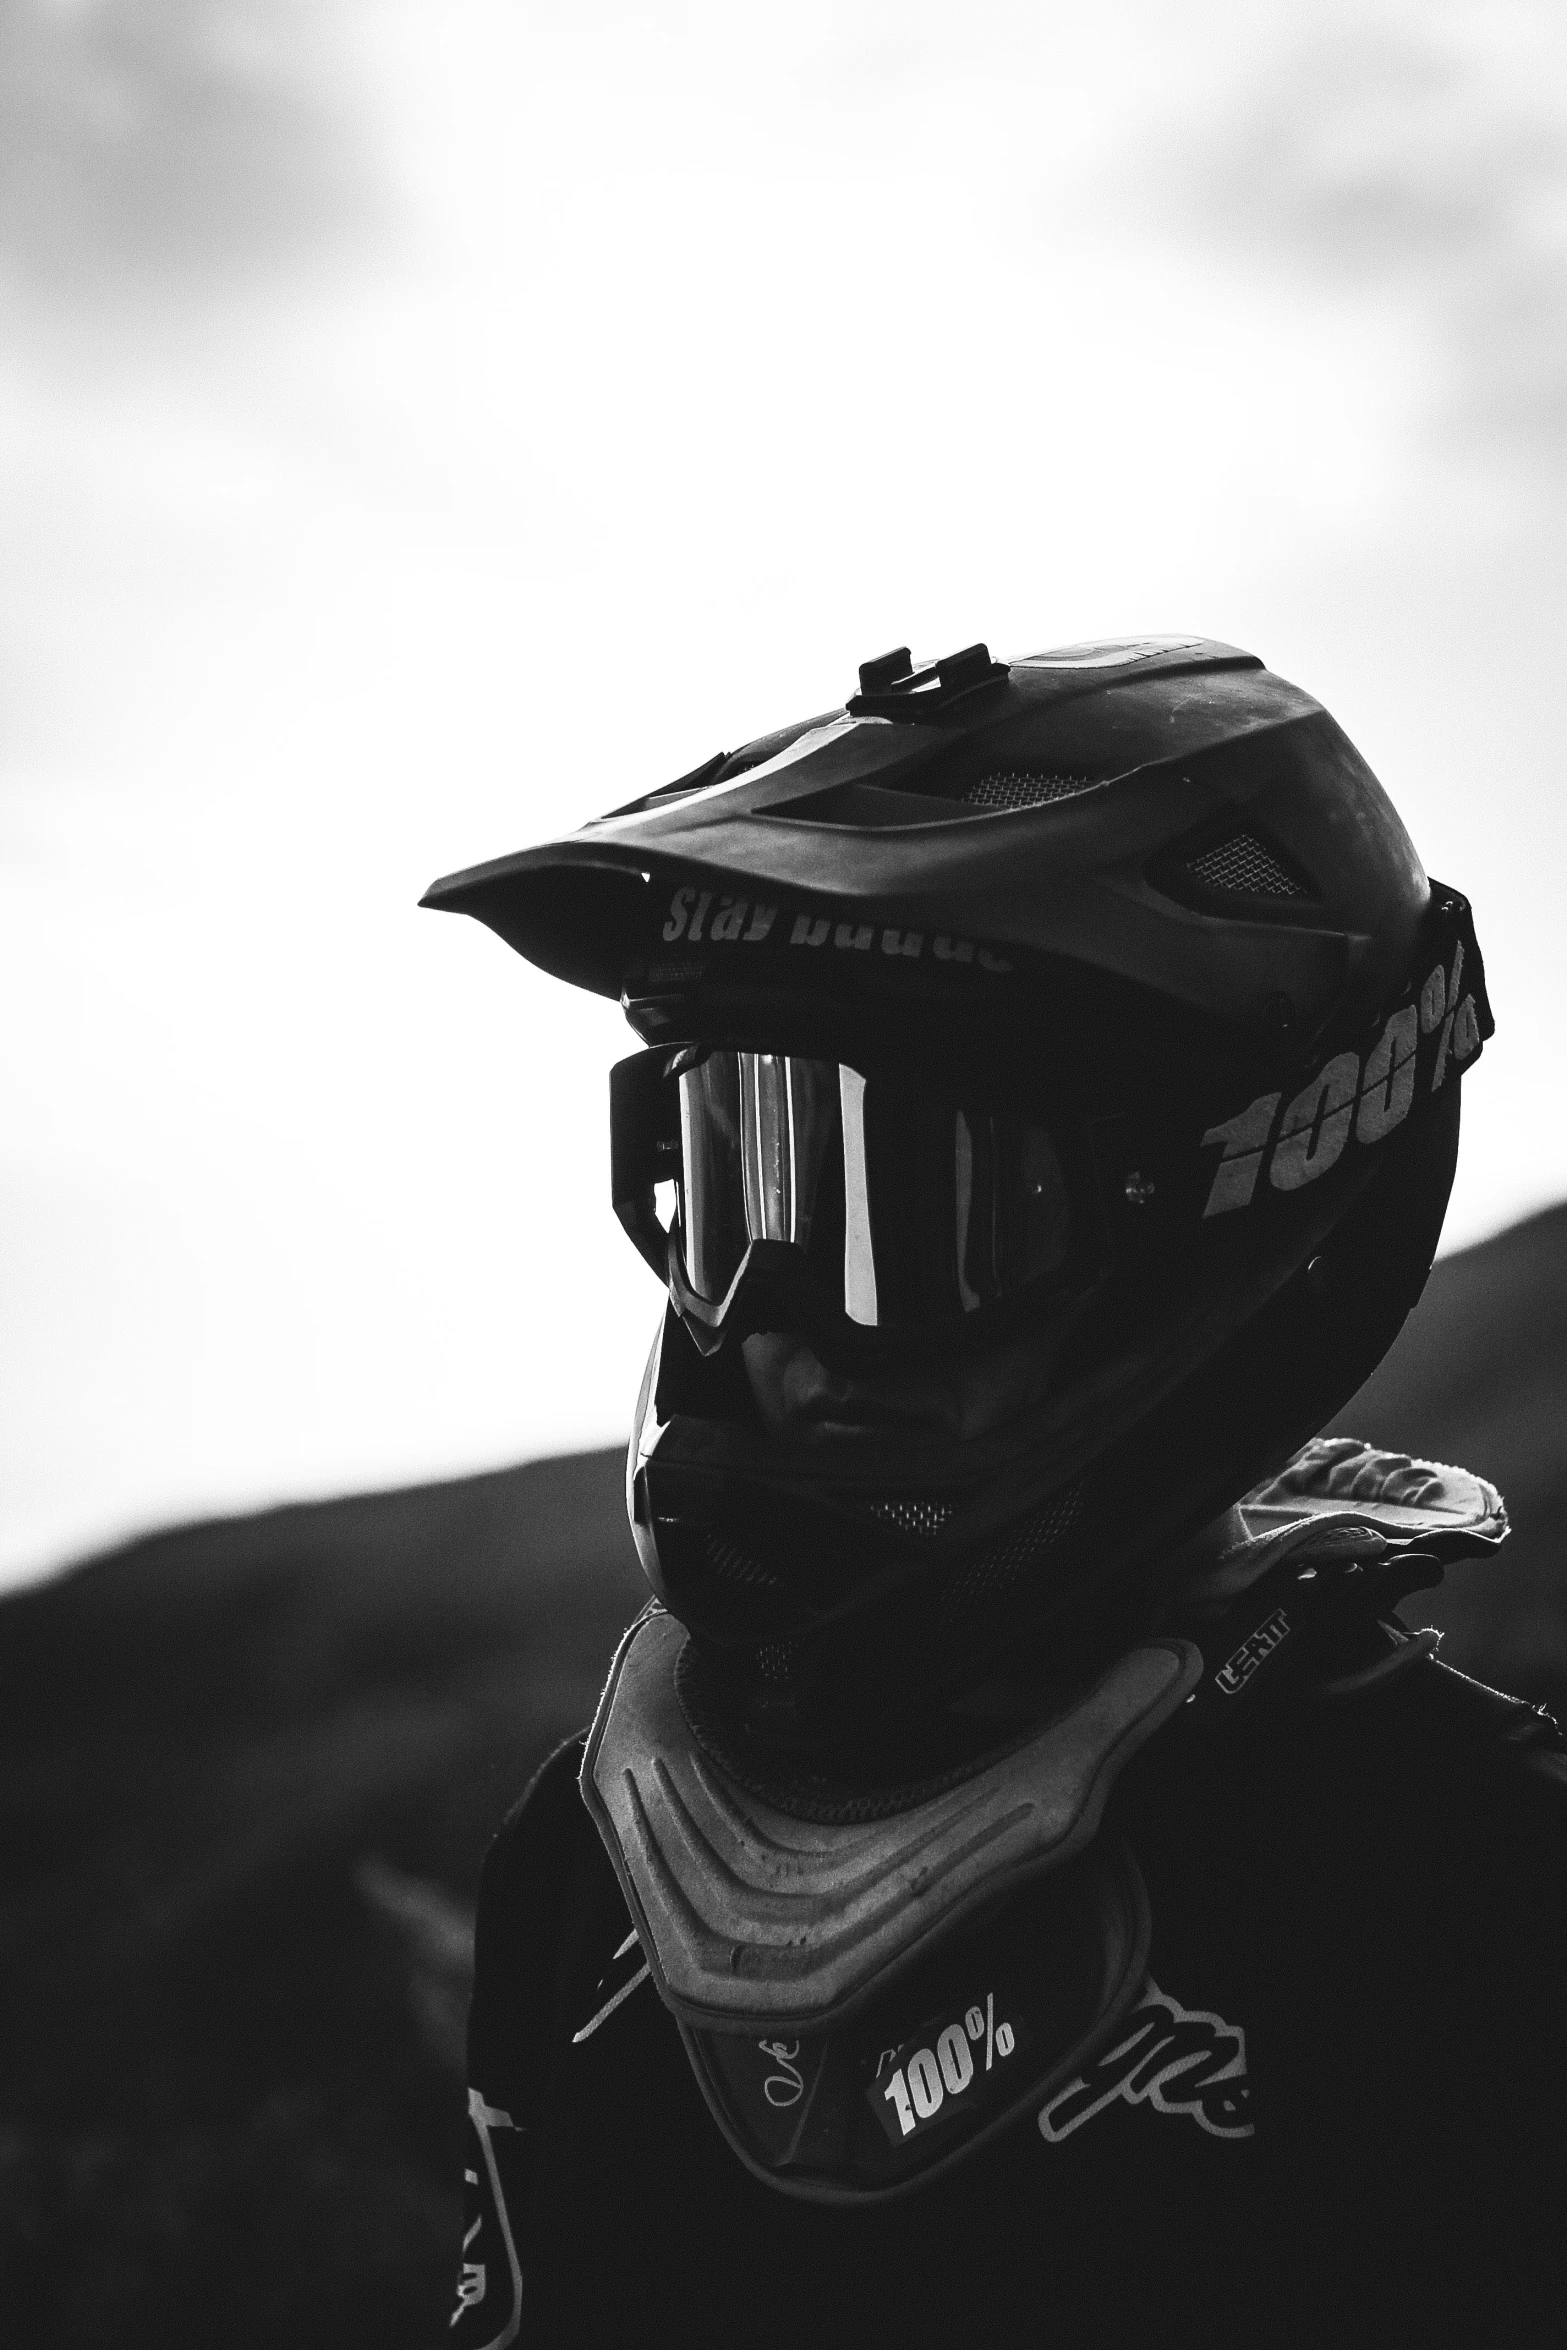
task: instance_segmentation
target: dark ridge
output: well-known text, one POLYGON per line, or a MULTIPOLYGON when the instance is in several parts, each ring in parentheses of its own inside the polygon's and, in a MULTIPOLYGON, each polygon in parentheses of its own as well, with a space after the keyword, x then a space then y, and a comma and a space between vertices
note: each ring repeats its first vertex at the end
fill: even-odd
POLYGON ((1497 1558, 1452 1568, 1439 1590, 1410 1598, 1401 1611, 1408 1622, 1441 1627, 1446 1661, 1567 1715, 1567 1328, 1567 1204, 1547 1210, 1439 1263, 1396 1346, 1331 1427, 1392 1449, 1463 1465, 1495 1482, 1508 1505, 1514 1533, 1497 1558))
POLYGON ((484 1844, 539 1762, 590 1714, 617 1636, 645 1596, 623 1514, 621 1455, 607 1451, 445 1484, 182 1528, 140 1542, 0 1604, 0 1981, 0 2335, 37 2350, 156 2339, 164 2349, 427 2344, 445 2335, 461 2173, 461 2036, 471 1904, 484 1844))

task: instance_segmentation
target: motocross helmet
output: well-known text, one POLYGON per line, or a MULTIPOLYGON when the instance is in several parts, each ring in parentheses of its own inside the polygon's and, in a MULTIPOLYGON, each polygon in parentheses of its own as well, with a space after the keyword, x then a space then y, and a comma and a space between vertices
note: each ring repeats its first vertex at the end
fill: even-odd
POLYGON ((620 1000, 644 1047, 611 1073, 613 1205, 669 1296, 638 1402, 627 1476, 633 1535, 652 1591, 688 1629, 683 1697, 711 1740, 811 1755, 896 1740, 899 1723, 930 1722, 1002 1671, 1070 1674, 1158 1607, 1161 1561, 1297 1449, 1368 1377, 1420 1292, 1434 1255, 1457 1155, 1458 1080, 1493 1028, 1467 902, 1428 877, 1388 797, 1325 709, 1244 651, 1193 637, 1083 644, 1003 664, 982 645, 921 665, 904 648, 864 665, 846 706, 762 737, 558 840, 436 882, 423 903, 476 916, 543 970, 620 1000), (990 1433, 928 1445, 790 1446, 761 1427, 737 1353, 750 1331, 797 1332, 832 1367, 1036 1342, 1049 1356, 1041 1393, 990 1433))

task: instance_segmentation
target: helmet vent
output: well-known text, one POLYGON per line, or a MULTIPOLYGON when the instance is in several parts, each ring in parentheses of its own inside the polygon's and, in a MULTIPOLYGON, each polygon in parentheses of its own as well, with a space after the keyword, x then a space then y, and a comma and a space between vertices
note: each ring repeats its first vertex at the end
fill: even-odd
POLYGON ((1006 771, 984 774, 968 785, 960 796, 968 806, 990 810, 1017 810, 1068 799, 1097 787, 1098 779, 1086 776, 1045 775, 1006 771))
POLYGON ((707 1565, 711 1572, 725 1583, 761 1589, 777 1588, 778 1578, 748 1553, 736 1545, 710 1536, 705 1544, 707 1565))
POLYGON ((1304 900, 1315 894, 1280 862, 1280 858, 1251 833, 1239 831, 1187 861, 1186 873, 1204 888, 1225 893, 1304 900))
POLYGON ((950 1629, 975 1610, 989 1607, 1009 1596, 1023 1577, 1045 1560, 1076 1529, 1084 1512, 1086 1486, 1081 1480, 1055 1496, 1044 1510, 969 1561, 947 1584, 940 1603, 939 1629, 950 1629))
POLYGON ((955 1513, 955 1503, 922 1500, 881 1501, 873 1505, 871 1515, 902 1533, 926 1539, 933 1539, 941 1533, 955 1513))

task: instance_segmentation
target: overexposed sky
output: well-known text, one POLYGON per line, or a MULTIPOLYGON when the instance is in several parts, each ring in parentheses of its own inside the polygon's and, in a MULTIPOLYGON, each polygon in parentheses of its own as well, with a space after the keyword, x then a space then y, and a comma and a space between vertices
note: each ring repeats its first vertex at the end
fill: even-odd
POLYGON ((1472 1089, 1449 1241, 1469 1240, 1567 1191, 1554 894, 1566 844, 1559 709, 1567 571, 1567 47, 1558 10, 1502 4, 1064 5, 604 6, 410 0, 13 0, 0 26, 0 1575, 21 1576, 170 1517, 486 1466, 624 1433, 659 1294, 609 1215, 604 1069, 633 1042, 613 1008, 551 986, 480 929, 415 910, 429 878, 569 825, 771 726, 842 700, 859 660, 893 642, 1018 653, 1097 633, 1192 628, 1246 644, 1328 703, 1392 791, 1431 869, 1472 895, 1500 1027, 1472 1089))

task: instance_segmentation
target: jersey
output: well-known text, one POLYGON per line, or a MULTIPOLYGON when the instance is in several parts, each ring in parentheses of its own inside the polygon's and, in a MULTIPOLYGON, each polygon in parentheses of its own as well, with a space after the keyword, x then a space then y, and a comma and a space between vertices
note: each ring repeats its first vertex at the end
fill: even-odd
MULTIPOLYGON (((580 1739, 555 1754, 501 1830, 482 1875, 470 2035, 468 2202, 452 2341, 457 2350, 605 2343, 665 2329, 684 2344, 1145 2344, 1346 2340, 1482 2343, 1527 2322, 1559 2340, 1567 2329, 1561 2217, 1567 2181, 1567 2001, 1561 1981, 1567 1766, 1548 1721, 1425 1658, 1381 1689, 1255 1719, 1241 1737, 1162 1731, 1118 1784, 1105 1825, 1134 1852, 1152 1907, 1152 1942, 1141 1998, 1082 2072, 959 2166, 895 2199, 852 2211, 800 2202, 747 2171, 720 2134, 650 1978, 617 1879, 579 1794, 580 1739)), ((770 2103, 795 2093, 788 2041, 762 2034, 754 2051, 770 2103)))

